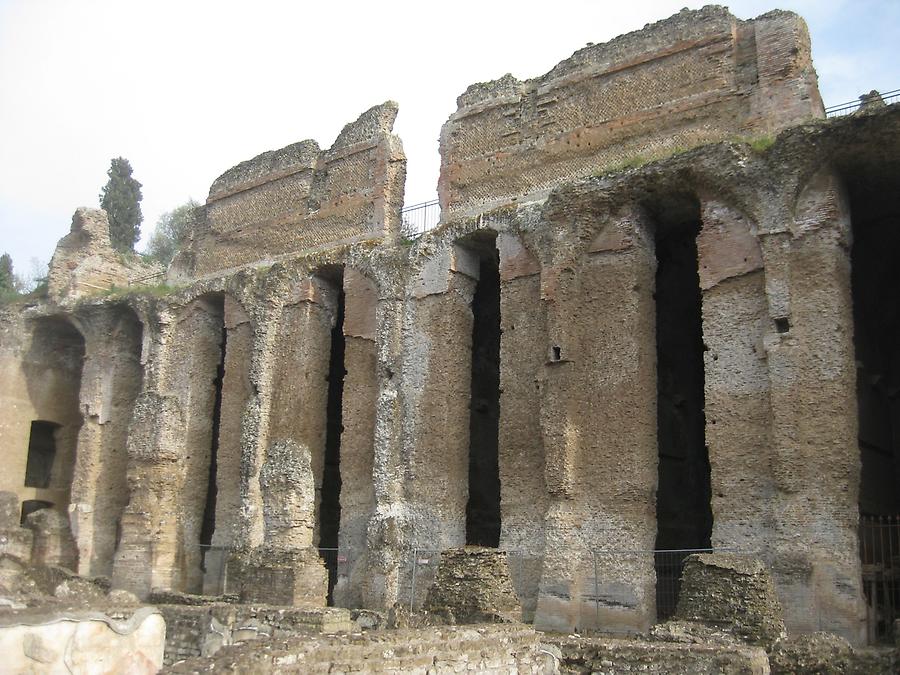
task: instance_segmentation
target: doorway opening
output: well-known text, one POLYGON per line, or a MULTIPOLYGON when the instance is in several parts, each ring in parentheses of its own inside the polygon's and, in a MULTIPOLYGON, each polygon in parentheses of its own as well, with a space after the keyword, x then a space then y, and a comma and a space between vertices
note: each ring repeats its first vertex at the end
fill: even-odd
POLYGON ((36 420, 31 423, 24 484, 25 487, 46 488, 50 487, 51 474, 56 457, 56 432, 61 426, 53 422, 36 420))

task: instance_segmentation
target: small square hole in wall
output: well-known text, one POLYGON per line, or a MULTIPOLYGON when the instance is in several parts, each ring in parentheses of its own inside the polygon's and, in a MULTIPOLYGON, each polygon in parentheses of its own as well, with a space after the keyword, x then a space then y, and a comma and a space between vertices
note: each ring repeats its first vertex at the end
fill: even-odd
POLYGON ((554 345, 551 350, 551 360, 555 362, 560 361, 562 357, 561 354, 561 347, 554 345))
POLYGON ((779 317, 774 319, 775 323, 776 329, 778 333, 787 333, 790 329, 790 323, 788 317, 779 317))

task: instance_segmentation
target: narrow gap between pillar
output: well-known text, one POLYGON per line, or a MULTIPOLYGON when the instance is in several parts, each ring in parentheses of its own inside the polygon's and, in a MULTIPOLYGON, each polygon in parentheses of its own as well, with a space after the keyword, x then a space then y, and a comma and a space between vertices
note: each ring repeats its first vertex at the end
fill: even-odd
POLYGON ((221 331, 220 354, 215 377, 213 381, 215 389, 215 394, 212 421, 211 447, 205 506, 200 536, 201 554, 201 570, 206 571, 206 555, 211 545, 215 527, 216 503, 218 490, 217 481, 217 475, 220 426, 227 340, 227 330, 223 321, 221 331))
MULTIPOLYGON (((340 453, 341 436, 343 429, 342 413, 344 380, 346 374, 345 365, 345 340, 343 330, 345 304, 342 277, 334 282, 338 290, 337 310, 335 322, 331 332, 331 339, 328 381, 326 438, 320 510, 320 549, 337 549, 339 545, 339 534, 341 514, 340 497, 341 486, 340 453)), ((333 593, 337 578, 337 558, 336 551, 322 551, 328 571, 328 584, 327 605, 333 605, 333 593)))
POLYGON ((499 547, 501 525, 500 490, 498 447, 500 404, 500 295, 499 258, 495 243, 495 234, 488 239, 477 240, 477 250, 480 256, 479 274, 472 305, 473 319, 469 443, 469 496, 466 512, 466 544, 499 547))
POLYGON ((655 243, 657 263, 656 284, 657 397, 658 486, 656 551, 680 551, 676 553, 656 553, 655 560, 657 579, 657 617, 664 621, 674 613, 678 595, 681 565, 686 550, 710 547, 712 525, 710 463, 705 439, 703 334, 702 323, 702 298, 699 282, 696 238, 701 226, 698 201, 687 196, 664 201, 657 210, 655 243))

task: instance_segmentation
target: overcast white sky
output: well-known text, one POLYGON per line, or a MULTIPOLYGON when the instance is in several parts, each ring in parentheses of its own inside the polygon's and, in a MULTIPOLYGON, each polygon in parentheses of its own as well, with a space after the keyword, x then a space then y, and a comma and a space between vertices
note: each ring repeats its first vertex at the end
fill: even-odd
MULTIPOLYGON (((325 0, 319 2, 200 0, 0 0, 0 251, 12 253, 17 271, 27 272, 32 258, 48 261, 58 238, 67 233, 76 206, 96 206, 111 157, 128 157, 143 188, 144 237, 150 233, 159 215, 191 198, 204 202, 210 183, 226 169, 261 152, 310 137, 327 148, 345 124, 373 105, 392 98, 401 104, 395 132, 401 136, 408 158, 407 205, 434 198, 439 164, 437 141, 441 125, 456 108, 455 99, 471 83, 494 79, 508 72, 522 79, 538 76, 588 42, 598 43, 673 14, 683 6, 700 7, 702 2, 651 0, 472 1, 416 2, 325 0)), ((742 0, 729 3, 738 18, 751 18, 776 7, 798 11, 809 23, 820 86, 826 105, 852 100, 864 91, 900 89, 900 0, 742 0)))

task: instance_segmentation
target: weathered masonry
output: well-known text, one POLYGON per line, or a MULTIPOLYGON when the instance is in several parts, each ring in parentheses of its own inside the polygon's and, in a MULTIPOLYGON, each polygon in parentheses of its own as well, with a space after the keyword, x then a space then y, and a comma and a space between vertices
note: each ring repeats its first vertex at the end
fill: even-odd
POLYGON ((110 255, 103 212, 79 209, 52 262, 48 302, 4 310, 0 336, 2 488, 19 494, 23 513, 49 505, 69 515, 80 573, 111 575, 114 584, 145 595, 153 588, 212 594, 236 591, 244 601, 382 608, 410 600, 412 552, 476 544, 507 549, 524 619, 546 629, 644 630, 657 620, 657 583, 653 549, 726 548, 754 554, 771 567, 791 631, 832 630, 857 643, 865 641, 871 599, 863 587, 859 517, 900 513, 896 352, 900 279, 892 263, 900 254, 900 108, 888 106, 825 122, 804 22, 780 10, 743 22, 718 7, 705 7, 579 51, 536 80, 506 78, 468 88, 441 134, 440 226, 411 243, 400 233, 405 161, 399 138, 391 134, 396 104, 377 105, 346 127, 330 150, 305 141, 239 164, 214 182, 193 239, 168 270, 168 288, 104 293, 93 291, 141 275, 110 255), (326 569, 315 549, 336 549, 337 565, 326 569))

